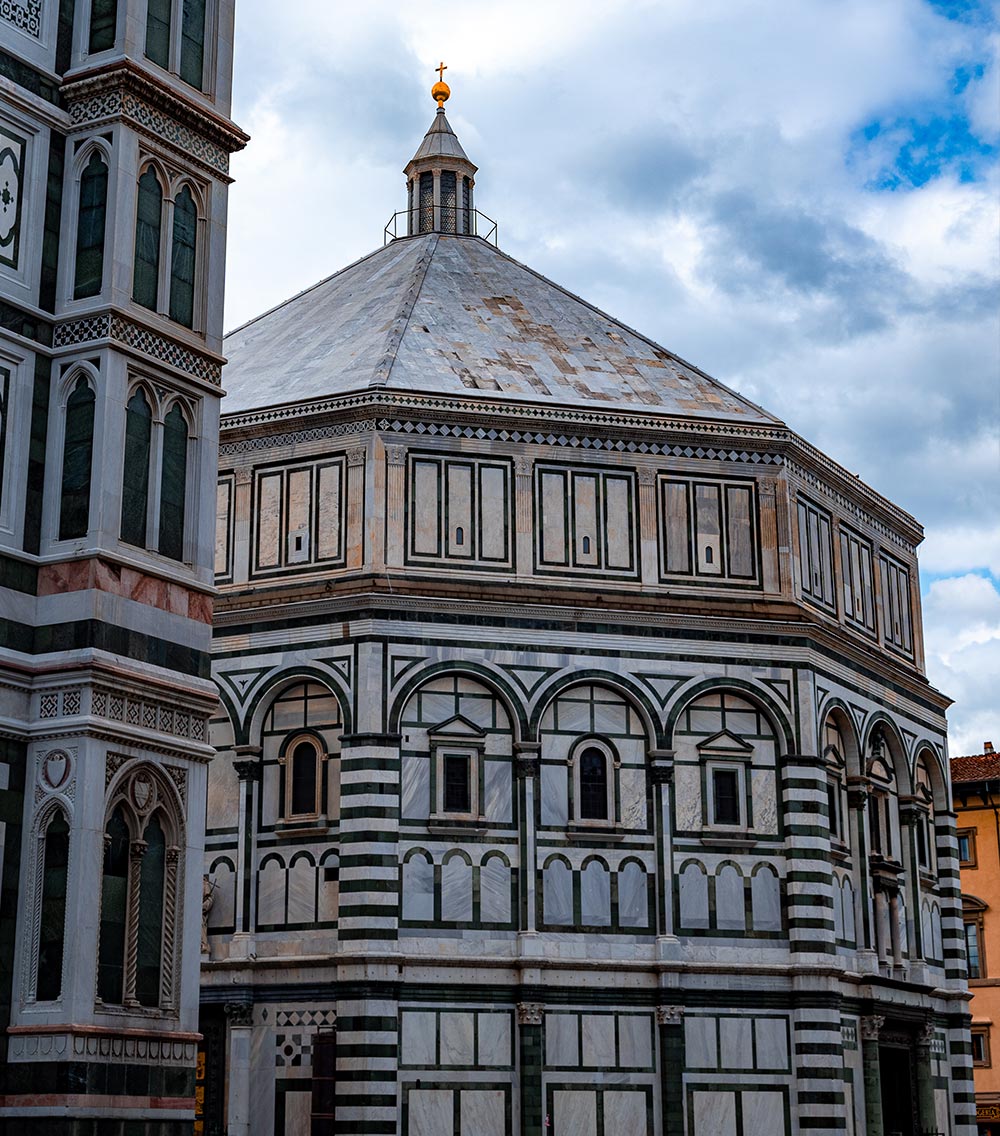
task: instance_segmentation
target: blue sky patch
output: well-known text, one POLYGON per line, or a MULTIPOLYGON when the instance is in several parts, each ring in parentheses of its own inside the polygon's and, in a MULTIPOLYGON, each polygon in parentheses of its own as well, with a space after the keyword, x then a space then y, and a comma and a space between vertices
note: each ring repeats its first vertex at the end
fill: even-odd
POLYGON ((903 116, 884 118, 867 123, 853 134, 848 155, 849 166, 867 169, 866 187, 875 190, 893 190, 920 187, 942 174, 952 173, 963 183, 977 180, 983 163, 997 154, 997 148, 984 142, 972 133, 966 117, 954 114, 949 116, 939 115, 925 119, 903 116))
POLYGON ((947 19, 969 24, 980 25, 989 25, 995 22, 991 4, 986 0, 926 0, 929 6, 938 14, 947 19))

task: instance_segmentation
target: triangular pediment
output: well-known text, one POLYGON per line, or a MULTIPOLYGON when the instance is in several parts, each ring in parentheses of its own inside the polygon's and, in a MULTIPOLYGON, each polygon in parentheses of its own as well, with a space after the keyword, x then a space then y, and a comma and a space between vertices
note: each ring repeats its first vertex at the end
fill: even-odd
POLYGON ((471 738, 480 739, 485 736, 485 731, 460 714, 452 717, 428 730, 428 735, 432 737, 462 738, 466 739, 471 738))
POLYGON ((753 746, 727 729, 725 729, 698 743, 697 747, 698 751, 705 751, 746 754, 753 752, 753 746))

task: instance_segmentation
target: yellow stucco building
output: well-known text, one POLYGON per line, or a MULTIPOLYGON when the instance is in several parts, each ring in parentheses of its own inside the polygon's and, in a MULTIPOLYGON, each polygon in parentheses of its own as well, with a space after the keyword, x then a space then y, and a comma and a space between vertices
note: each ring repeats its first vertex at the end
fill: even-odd
POLYGON ((972 1049, 978 1129, 980 1136, 1000 1136, 1000 759, 991 742, 985 742, 982 754, 953 758, 951 767, 960 861, 964 931, 968 966, 969 986, 972 993, 972 1049))

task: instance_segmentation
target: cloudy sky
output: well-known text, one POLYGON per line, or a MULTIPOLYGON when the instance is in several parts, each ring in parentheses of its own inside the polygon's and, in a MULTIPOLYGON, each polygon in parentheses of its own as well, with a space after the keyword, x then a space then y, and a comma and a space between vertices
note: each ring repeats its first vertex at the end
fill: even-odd
POLYGON ((453 93, 447 115, 477 165, 477 206, 499 221, 500 247, 751 397, 925 523, 921 568, 930 678, 957 701, 951 712, 951 754, 979 753, 986 738, 1000 746, 1000 338, 998 319, 998 168, 1000 3, 972 0, 481 0, 471 3, 292 0, 279 13, 266 0, 238 0, 234 117, 254 140, 233 162, 226 324, 235 326, 380 245, 384 223, 405 202, 402 169, 434 115, 428 89, 443 58, 453 93))

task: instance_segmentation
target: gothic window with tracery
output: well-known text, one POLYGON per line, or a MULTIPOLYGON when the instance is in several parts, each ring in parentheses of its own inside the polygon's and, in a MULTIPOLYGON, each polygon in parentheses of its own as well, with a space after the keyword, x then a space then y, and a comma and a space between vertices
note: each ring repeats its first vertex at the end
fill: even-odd
POLYGON ((138 189, 133 281, 133 298, 136 303, 153 311, 157 309, 163 199, 162 188, 153 167, 147 167, 139 178, 138 189))
POLYGON ((176 921, 183 828, 180 809, 171 786, 151 767, 143 764, 118 784, 112 796, 106 828, 102 881, 97 993, 101 1003, 139 1010, 172 1010, 176 1004, 175 944, 178 930, 176 921))

